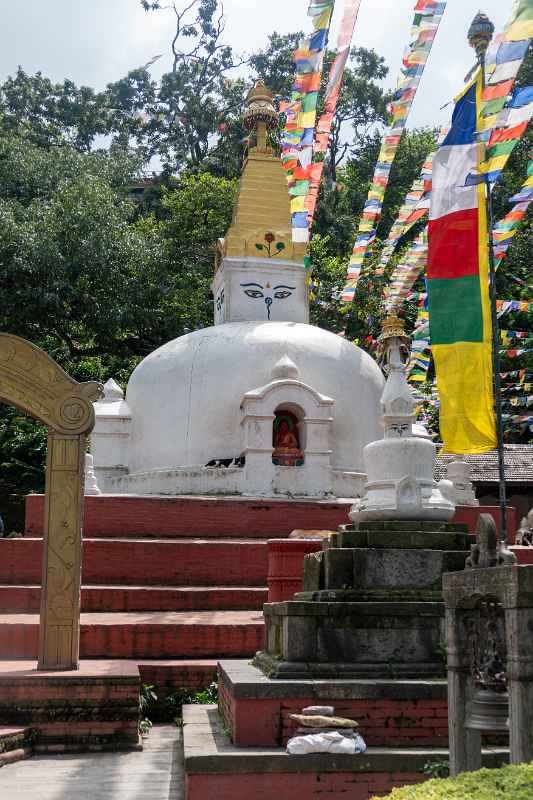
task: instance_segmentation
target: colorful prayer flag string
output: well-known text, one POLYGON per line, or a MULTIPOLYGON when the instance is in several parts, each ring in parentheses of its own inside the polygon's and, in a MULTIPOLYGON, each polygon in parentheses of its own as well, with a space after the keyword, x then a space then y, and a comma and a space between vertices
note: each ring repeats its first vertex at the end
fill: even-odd
POLYGON ((309 238, 309 226, 306 200, 311 184, 311 176, 318 165, 312 165, 314 135, 316 120, 318 96, 320 85, 324 58, 335 0, 311 0, 307 11, 313 22, 313 33, 301 40, 293 56, 296 67, 296 75, 290 102, 280 103, 280 111, 285 114, 286 120, 281 142, 283 166, 287 173, 287 181, 291 198, 292 236, 293 242, 307 242, 309 238))
POLYGON ((493 228, 493 244, 496 270, 498 269, 506 253, 524 218, 528 208, 533 199, 533 157, 530 157, 527 169, 527 177, 521 188, 517 194, 510 198, 510 202, 514 202, 515 204, 509 213, 501 220, 496 223, 493 228))
POLYGON ((496 37, 487 54, 487 65, 488 81, 482 92, 480 118, 480 139, 485 142, 485 155, 483 160, 467 178, 466 185, 488 182, 493 185, 499 178, 514 148, 521 138, 533 114, 533 87, 527 87, 514 90, 515 80, 529 47, 533 34, 533 0, 515 0, 510 20, 502 34, 496 37))
MULTIPOLYGON (((343 80, 361 0, 345 0, 343 16, 341 20, 337 41, 337 54, 330 67, 324 102, 324 109, 317 123, 313 151, 315 155, 319 153, 325 154, 328 148, 330 135, 343 80)), ((310 183, 305 205, 308 216, 309 230, 312 226, 325 161, 322 160, 312 165, 310 172, 310 183)))
POLYGON ((408 297, 414 284, 420 275, 425 271, 428 255, 427 225, 413 242, 400 262, 396 267, 390 281, 385 290, 384 307, 386 315, 396 314, 408 297))
POLYGON ((375 239, 382 210, 384 196, 389 180, 392 167, 400 142, 407 118, 411 108, 447 3, 434 0, 418 0, 415 5, 415 14, 411 31, 410 41, 405 53, 396 91, 389 109, 393 119, 390 127, 383 139, 373 179, 363 211, 347 274, 347 281, 341 296, 345 302, 352 302, 366 254, 375 239))

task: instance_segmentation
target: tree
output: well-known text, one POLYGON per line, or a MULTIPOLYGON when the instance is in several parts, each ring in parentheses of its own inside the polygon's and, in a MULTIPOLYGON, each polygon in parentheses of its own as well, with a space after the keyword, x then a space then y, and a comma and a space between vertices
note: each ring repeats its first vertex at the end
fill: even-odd
POLYGON ((76 150, 90 152, 96 137, 109 131, 105 96, 88 87, 76 87, 72 81, 66 80, 61 84, 55 84, 39 72, 32 76, 27 74, 19 67, 14 78, 8 77, 0 89, 0 130, 25 136, 35 144, 47 148, 69 142, 76 150))
MULTIPOLYGON (((217 0, 193 0, 180 6, 173 2, 169 5, 141 0, 141 4, 147 12, 167 11, 173 14, 175 26, 171 43, 172 70, 162 77, 149 128, 154 143, 167 171, 176 172, 186 166, 196 171, 208 161, 220 170, 221 158, 227 156, 227 135, 241 117, 244 98, 244 81, 230 78, 230 73, 246 63, 246 58, 234 58, 231 47, 223 43, 225 20, 222 7, 217 0)), ((226 175, 235 174, 238 164, 226 164, 226 175)))
POLYGON ((136 162, 123 153, 80 154, 65 145, 47 153, 23 139, 0 140, 0 258, 4 288, 0 319, 0 328, 43 343, 75 360, 91 357, 129 359, 146 355, 163 342, 210 323, 209 284, 214 256, 214 243, 228 228, 232 212, 234 183, 207 175, 186 178, 172 191, 163 189, 159 220, 152 214, 141 216, 127 194, 128 181, 135 172, 136 162))

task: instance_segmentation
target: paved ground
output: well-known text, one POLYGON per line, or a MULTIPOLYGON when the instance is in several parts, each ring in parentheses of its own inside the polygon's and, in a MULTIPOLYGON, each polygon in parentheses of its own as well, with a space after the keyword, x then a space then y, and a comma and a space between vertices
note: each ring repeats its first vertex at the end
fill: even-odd
POLYGON ((156 726, 145 741, 144 752, 54 756, 34 756, 27 760, 3 767, 0 771, 0 800, 184 800, 181 731, 172 726, 156 726))

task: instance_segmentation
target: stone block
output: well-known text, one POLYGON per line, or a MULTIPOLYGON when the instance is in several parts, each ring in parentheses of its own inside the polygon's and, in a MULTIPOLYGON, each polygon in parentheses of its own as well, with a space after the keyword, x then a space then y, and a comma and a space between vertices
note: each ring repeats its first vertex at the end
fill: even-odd
POLYGON ((353 528, 362 531, 410 531, 414 529, 425 532, 457 532, 468 533, 468 525, 463 523, 458 523, 438 521, 402 520, 370 520, 354 524, 353 528))
POLYGON ((283 619, 283 631, 282 652, 285 659, 291 661, 312 661, 316 659, 317 655, 317 621, 315 617, 311 616, 285 616, 283 619))
POLYGON ((280 649, 278 636, 276 649, 270 649, 256 658, 256 663, 272 677, 366 677, 384 675, 391 677, 404 677, 441 676, 444 672, 442 649, 443 604, 435 602, 305 602, 301 600, 273 605, 279 615, 272 621, 272 612, 265 615, 267 631, 273 626, 279 626, 279 616, 283 619, 283 637, 280 649), (295 633, 293 638, 289 633, 292 629, 295 633))
POLYGON ((307 555, 304 559, 303 586, 303 590, 307 592, 312 592, 317 591, 323 587, 324 559, 324 551, 319 552, 307 555))
POLYGON ((396 531, 380 531, 348 530, 338 534, 338 546, 343 547, 391 549, 460 550, 470 551, 471 538, 468 534, 460 532, 438 531, 428 531, 416 530, 414 523, 412 530, 396 531))
POLYGON ((325 588, 330 589, 335 589, 352 588, 354 585, 353 555, 354 551, 350 549, 335 549, 331 548, 324 552, 324 576, 325 588))
MULTIPOLYGON (((400 588, 440 590, 443 573, 463 569, 465 560, 464 551, 418 550, 366 549, 353 549, 354 569, 352 585, 356 588, 371 589, 375 588, 394 589, 400 588)), ((327 582, 325 588, 330 588, 327 582)))

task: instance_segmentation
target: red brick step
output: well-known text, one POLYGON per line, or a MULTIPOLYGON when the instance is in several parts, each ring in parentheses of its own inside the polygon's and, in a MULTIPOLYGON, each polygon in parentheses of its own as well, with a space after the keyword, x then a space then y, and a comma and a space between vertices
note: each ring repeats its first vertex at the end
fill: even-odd
MULTIPOLYGON (((83 547, 83 562, 82 579, 84 584, 116 585, 217 586, 231 586, 264 587, 267 573, 267 543, 262 541, 144 540, 114 540, 85 539, 83 547)), ((0 584, 38 584, 41 578, 42 539, 21 538, 0 540, 0 584)))
MULTIPOLYGON (((170 658, 175 659, 216 657, 235 658, 249 658, 263 645, 264 625, 262 614, 257 611, 205 611, 201 612, 85 613, 81 616, 80 657, 86 659, 103 658, 149 659, 170 658)), ((0 659, 33 659, 37 657, 39 616, 34 614, 2 614, 0 618, 0 659)))
MULTIPOLYGON (((266 587, 219 587, 117 586, 102 586, 94 585, 82 587, 82 611, 87 612, 181 611, 226 610, 261 610, 263 603, 267 601, 268 591, 266 587)), ((0 607, 3 613, 38 613, 40 606, 40 587, 36 585, 0 585, 0 607)))
MULTIPOLYGON (((175 497, 120 495, 86 496, 84 526, 85 535, 89 537, 122 537, 127 536, 188 537, 195 536, 220 538, 239 536, 250 538, 282 538, 296 528, 311 529, 336 529, 341 524, 346 523, 350 502, 342 501, 266 499, 262 500, 232 496, 202 497, 175 497)), ((31 536, 42 536, 44 500, 42 495, 29 495, 26 499, 26 533, 31 536)))

